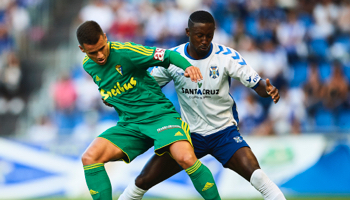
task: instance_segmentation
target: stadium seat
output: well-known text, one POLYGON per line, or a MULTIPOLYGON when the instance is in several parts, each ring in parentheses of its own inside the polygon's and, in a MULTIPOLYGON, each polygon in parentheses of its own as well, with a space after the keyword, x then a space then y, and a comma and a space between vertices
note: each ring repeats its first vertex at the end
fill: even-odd
POLYGON ((319 131, 328 131, 334 128, 334 118, 333 114, 329 111, 321 109, 320 110, 316 112, 315 118, 316 126, 317 127, 321 130, 319 131))
POLYGON ((298 87, 302 86, 305 81, 306 81, 307 77, 307 63, 305 62, 298 62, 293 65, 294 74, 292 79, 290 83, 290 86, 293 87, 298 87))
POLYGON ((350 81, 350 65, 345 66, 343 68, 343 72, 346 77, 349 83, 350 81))
POLYGON ((315 39, 310 42, 310 46, 312 53, 321 58, 326 58, 328 53, 327 51, 328 49, 328 44, 326 40, 322 39, 315 39))
POLYGON ((321 81, 326 81, 331 75, 331 67, 329 63, 324 62, 319 64, 319 69, 320 77, 321 81))
POLYGON ((350 110, 344 110, 340 112, 339 115, 337 122, 337 126, 343 131, 350 131, 350 125, 349 121, 350 117, 350 110))
POLYGON ((347 36, 340 36, 336 38, 334 42, 335 43, 339 43, 345 46, 345 47, 349 52, 350 48, 350 38, 347 36))

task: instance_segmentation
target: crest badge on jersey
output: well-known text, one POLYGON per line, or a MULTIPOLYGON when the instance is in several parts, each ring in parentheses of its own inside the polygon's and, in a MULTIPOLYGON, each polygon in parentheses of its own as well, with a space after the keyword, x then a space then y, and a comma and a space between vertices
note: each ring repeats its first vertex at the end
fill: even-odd
POLYGON ((116 67, 115 67, 118 72, 122 75, 123 75, 123 71, 121 65, 116 65, 116 67))
POLYGON ((210 68, 210 72, 209 76, 214 79, 218 78, 219 76, 219 71, 217 66, 211 66, 210 68))

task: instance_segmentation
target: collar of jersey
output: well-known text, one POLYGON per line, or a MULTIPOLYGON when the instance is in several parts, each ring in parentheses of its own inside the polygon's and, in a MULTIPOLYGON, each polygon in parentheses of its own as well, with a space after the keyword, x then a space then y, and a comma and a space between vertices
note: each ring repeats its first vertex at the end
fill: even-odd
POLYGON ((201 60, 205 59, 210 56, 210 55, 212 52, 213 46, 211 42, 210 46, 210 49, 207 55, 204 57, 200 59, 196 59, 190 56, 188 52, 187 53, 187 48, 189 44, 190 43, 186 43, 185 47, 184 48, 184 52, 187 57, 193 60, 201 60))

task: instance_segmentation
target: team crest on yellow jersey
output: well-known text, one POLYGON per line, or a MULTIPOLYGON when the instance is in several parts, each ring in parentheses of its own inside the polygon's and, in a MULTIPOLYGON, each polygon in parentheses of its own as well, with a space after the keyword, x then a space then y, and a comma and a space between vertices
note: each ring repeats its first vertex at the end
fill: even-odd
POLYGON ((122 75, 123 75, 123 73, 121 65, 118 65, 115 67, 118 72, 122 75))

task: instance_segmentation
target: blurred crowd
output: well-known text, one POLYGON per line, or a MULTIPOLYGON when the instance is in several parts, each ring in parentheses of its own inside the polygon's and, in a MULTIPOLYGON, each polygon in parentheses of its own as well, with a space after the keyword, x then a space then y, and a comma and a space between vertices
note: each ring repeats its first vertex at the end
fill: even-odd
MULTIPOLYGON (((236 49, 245 59, 264 79, 268 78, 280 90, 281 100, 275 105, 271 99, 258 97, 253 90, 246 88, 238 81, 233 80, 230 90, 236 102, 240 120, 240 132, 244 135, 275 135, 309 133, 349 133, 350 129, 350 98, 349 91, 350 69, 350 0, 344 0, 190 0, 145 0, 141 1, 131 0, 93 0, 86 3, 77 14, 73 27, 86 20, 96 20, 106 33, 109 40, 125 42, 130 41, 144 45, 170 48, 188 41, 185 32, 189 15, 196 10, 206 10, 212 13, 216 21, 216 31, 213 41, 236 49)), ((105 129, 118 121, 117 113, 103 104, 93 80, 83 71, 81 61, 73 67, 61 74, 51 87, 51 95, 55 108, 46 116, 40 119, 29 131, 38 141, 49 140, 61 135, 89 141, 105 129)), ((4 21, 6 31, 0 32, 0 55, 12 49, 14 42, 8 33, 16 26, 0 14, 0 22, 4 21)), ((8 65, 0 64, 0 74, 2 77, 7 68, 13 71, 20 68, 15 52, 11 51, 12 58, 5 61, 8 65)), ((178 101, 171 82, 162 90, 179 111, 178 101)), ((2 88, 9 90, 16 90, 15 78, 20 79, 20 70, 16 71, 6 87, 5 79, 0 79, 2 88)), ((11 16, 10 12, 6 11, 5 16, 11 16)))
POLYGON ((24 98, 21 93, 22 73, 21 62, 19 55, 24 38, 25 32, 30 25, 30 18, 27 9, 31 2, 27 1, 1 0, 0 3, 0 115, 4 115, 9 114, 14 115, 18 115, 24 110, 24 98))

